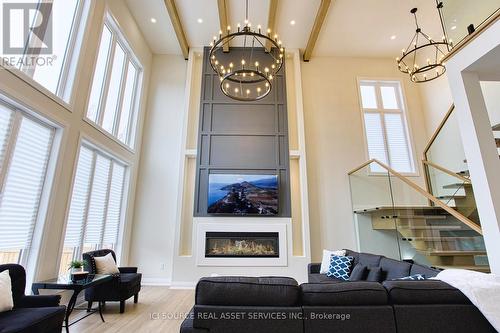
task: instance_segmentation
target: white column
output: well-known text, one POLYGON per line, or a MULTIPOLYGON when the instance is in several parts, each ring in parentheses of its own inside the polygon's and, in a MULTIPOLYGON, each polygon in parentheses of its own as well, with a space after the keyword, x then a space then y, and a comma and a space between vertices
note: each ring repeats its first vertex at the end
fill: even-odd
POLYGON ((493 136, 490 122, 480 85, 480 79, 478 74, 474 72, 460 72, 453 67, 448 76, 456 108, 457 116, 459 121, 461 136, 470 173, 487 251, 492 272, 500 273, 500 161, 493 136))

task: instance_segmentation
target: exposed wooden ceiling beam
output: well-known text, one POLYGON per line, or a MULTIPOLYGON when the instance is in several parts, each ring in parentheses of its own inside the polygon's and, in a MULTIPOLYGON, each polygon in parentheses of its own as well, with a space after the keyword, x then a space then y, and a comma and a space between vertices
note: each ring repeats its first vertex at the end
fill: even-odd
MULTIPOLYGON (((270 0, 268 22, 267 28, 271 30, 271 35, 274 35, 275 31, 276 21, 276 16, 278 4, 278 0, 270 0)), ((272 45, 271 42, 267 41, 266 44, 266 52, 269 52, 272 45)))
POLYGON ((310 36, 303 56, 303 61, 307 62, 311 59, 312 53, 323 24, 329 9, 332 0, 321 0, 321 1, 310 36))
MULTIPOLYGON (((223 34, 226 34, 229 20, 228 19, 228 12, 227 1, 225 0, 217 0, 219 17, 220 26, 220 30, 221 30, 223 34)), ((223 52, 229 52, 229 44, 227 43, 223 45, 223 52)))
POLYGON ((175 32, 180 45, 181 50, 183 55, 186 60, 188 59, 189 51, 189 47, 178 13, 177 8, 175 4, 175 0, 164 0, 165 5, 167 9, 169 15, 175 32))

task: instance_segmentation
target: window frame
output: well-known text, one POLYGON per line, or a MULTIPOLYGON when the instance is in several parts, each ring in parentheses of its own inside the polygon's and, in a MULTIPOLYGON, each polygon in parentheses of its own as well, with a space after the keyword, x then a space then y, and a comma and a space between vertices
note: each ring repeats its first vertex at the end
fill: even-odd
MULTIPOLYGON (((65 216, 64 230, 60 242, 60 250, 58 262, 58 270, 60 273, 63 255, 65 248, 64 246, 73 192, 76 179, 79 158, 82 147, 86 147, 94 152, 112 160, 120 164, 125 168, 123 184, 121 208, 117 237, 113 248, 117 257, 117 262, 120 261, 125 232, 127 225, 127 217, 129 205, 128 201, 130 189, 131 163, 125 161, 128 160, 116 152, 110 152, 109 149, 98 143, 93 139, 85 134, 81 133, 79 138, 78 147, 75 160, 73 167, 73 172, 65 216)), ((81 238, 79 242, 79 247, 72 247, 72 260, 80 260, 82 255, 85 242, 85 232, 88 210, 85 213, 85 219, 82 224, 82 229, 81 238)), ((89 182, 89 189, 87 207, 90 202, 90 196, 94 179, 95 166, 95 162, 97 155, 93 157, 93 167, 91 172, 92 176, 89 182)), ((105 224, 104 222, 100 246, 104 245, 103 240, 105 229, 105 224)), ((108 210, 109 200, 109 182, 107 196, 108 202, 105 209, 108 210)), ((110 180, 113 173, 109 173, 110 180)), ((94 250, 100 247, 95 246, 94 250)))
POLYGON ((140 105, 143 89, 143 79, 144 69, 142 64, 128 41, 119 24, 110 11, 106 8, 98 38, 99 44, 94 56, 93 67, 93 72, 89 81, 89 87, 86 99, 85 108, 83 114, 83 120, 104 135, 130 152, 135 154, 137 139, 137 122, 139 121, 140 105), (113 59, 117 46, 121 47, 125 54, 124 63, 118 95, 117 107, 114 116, 113 129, 111 133, 104 129, 102 125, 102 120, 104 116, 104 110, 108 95, 110 79, 113 67, 113 59), (93 81, 96 74, 96 69, 103 32, 106 27, 111 33, 110 49, 107 56, 104 83, 100 92, 97 114, 97 122, 90 119, 87 115, 90 102, 93 81), (119 122, 122 113, 124 92, 126 88, 126 80, 124 81, 124 77, 127 73, 129 62, 134 67, 136 71, 133 94, 131 100, 131 108, 126 138, 124 142, 118 138, 119 122))
MULTIPOLYGON (((72 25, 72 31, 69 37, 64 62, 62 66, 59 81, 67 82, 61 86, 59 83, 55 93, 50 90, 37 81, 24 70, 13 66, 4 65, 4 63, 0 63, 0 68, 4 69, 18 78, 30 86, 34 89, 58 104, 69 112, 73 112, 75 108, 75 102, 74 83, 78 81, 81 72, 82 54, 82 50, 88 39, 88 29, 91 19, 90 14, 93 10, 95 5, 95 1, 79 0, 76 13, 75 18, 79 20, 79 24, 74 27, 72 25)), ((48 120, 48 124, 53 121, 48 120)))
MULTIPOLYGON (((388 146, 388 141, 385 120, 385 114, 396 114, 400 115, 403 123, 403 129, 405 133, 406 145, 410 162, 412 168, 412 172, 402 172, 395 170, 402 175, 409 177, 419 177, 419 168, 417 163, 416 154, 409 116, 409 113, 406 101, 406 96, 403 84, 400 79, 390 78, 357 77, 357 87, 359 107, 361 116, 363 137, 364 139, 365 153, 367 160, 371 160, 369 149, 368 139, 366 131, 365 113, 381 115, 381 128, 383 132, 384 148, 388 160, 387 165, 393 169, 390 160, 390 154, 388 146), (396 92, 396 99, 399 108, 395 109, 384 109, 383 104, 380 87, 391 86, 395 88, 396 92), (361 90, 362 85, 375 87, 375 92, 377 108, 364 108, 361 90)), ((388 173, 384 171, 373 171, 371 167, 368 170, 368 175, 373 176, 384 176, 388 173)))

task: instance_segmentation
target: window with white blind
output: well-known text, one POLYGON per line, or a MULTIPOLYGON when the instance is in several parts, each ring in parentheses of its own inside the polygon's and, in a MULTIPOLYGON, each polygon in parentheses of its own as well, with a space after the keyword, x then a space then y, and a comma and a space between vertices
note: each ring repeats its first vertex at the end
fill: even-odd
POLYGON ((26 264, 27 259, 30 251, 35 225, 39 219, 39 215, 41 198, 54 139, 55 128, 11 106, 0 102, 0 264, 7 263, 17 263, 26 264))
POLYGON ((123 201, 126 181, 126 166, 119 160, 87 144, 83 144, 80 149, 68 216, 61 267, 61 272, 66 270, 70 260, 80 257, 82 252, 103 248, 115 249, 117 242, 124 209, 123 201))
POLYGON ((87 108, 86 117, 105 131, 131 148, 134 144, 137 101, 140 95, 140 80, 141 66, 113 19, 108 16, 103 27, 87 108))
POLYGON ((11 53, 5 55, 12 67, 20 71, 52 93, 69 103, 80 48, 91 2, 83 0, 53 0, 49 2, 40 0, 33 0, 23 1, 17 9, 16 5, 19 1, 0 0, 0 4, 12 6, 9 10, 4 6, 4 18, 8 16, 11 20, 15 20, 16 29, 10 29, 10 43, 17 47, 24 48, 24 54, 17 54, 13 58, 11 53), (49 18, 53 24, 43 24, 39 26, 46 30, 35 33, 31 30, 25 35, 22 25, 24 13, 22 9, 24 4, 36 6, 37 10, 29 10, 30 20, 44 22, 49 18), (40 38, 52 46, 51 54, 41 54, 32 49, 40 43, 40 38))
MULTIPOLYGON (((368 155, 370 159, 376 159, 388 165, 396 171, 406 174, 414 174, 416 171, 411 146, 407 120, 404 107, 402 90, 399 82, 393 81, 381 81, 363 80, 359 82, 360 102, 363 113, 364 128, 368 155)), ((375 173, 385 171, 377 163, 371 163, 371 171, 375 173)))

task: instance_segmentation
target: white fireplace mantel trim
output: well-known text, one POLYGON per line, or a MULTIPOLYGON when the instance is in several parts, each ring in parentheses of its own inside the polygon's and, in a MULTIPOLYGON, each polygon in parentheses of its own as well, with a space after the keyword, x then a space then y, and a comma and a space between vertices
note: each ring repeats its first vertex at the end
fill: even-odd
POLYGON ((196 256, 197 266, 230 266, 234 267, 245 266, 251 266, 255 267, 264 266, 287 266, 288 251, 287 228, 287 224, 266 223, 270 221, 267 218, 266 221, 249 223, 235 222, 223 222, 219 220, 218 223, 198 223, 196 227, 196 256), (278 232, 279 236, 279 258, 221 258, 205 257, 205 245, 206 240, 205 236, 207 232, 278 232))

